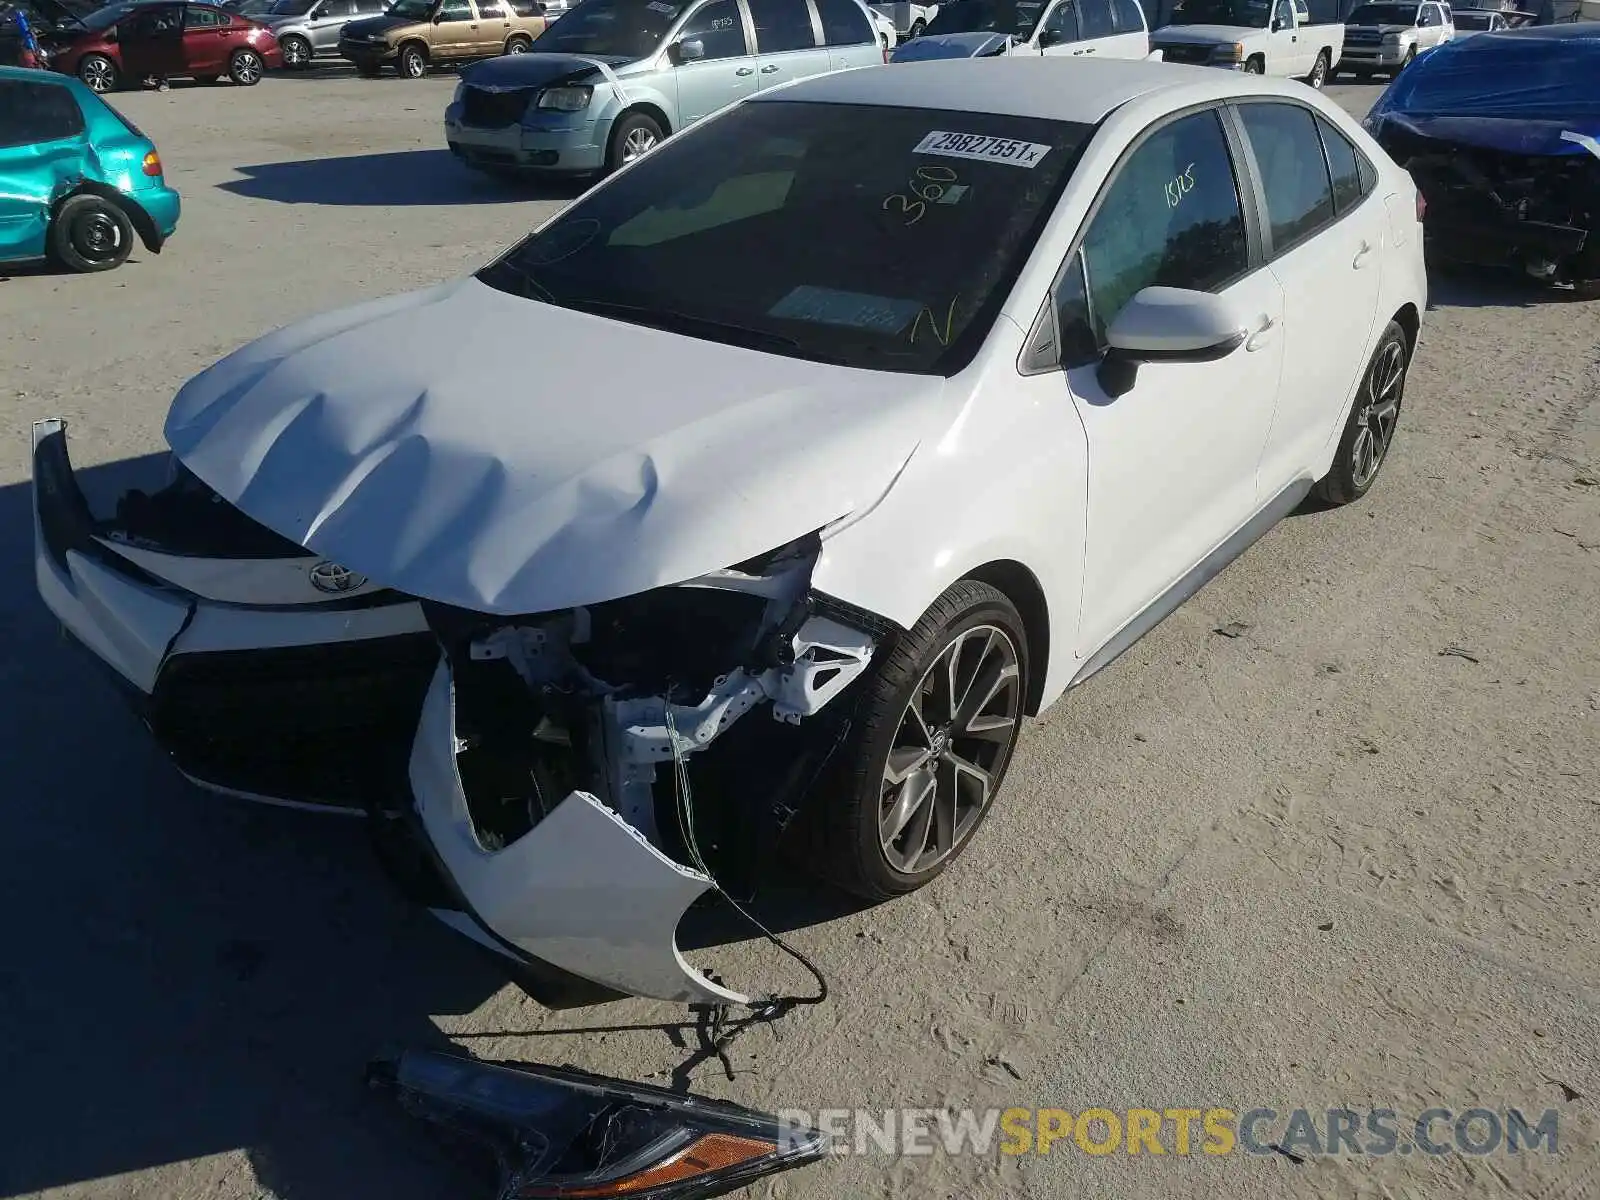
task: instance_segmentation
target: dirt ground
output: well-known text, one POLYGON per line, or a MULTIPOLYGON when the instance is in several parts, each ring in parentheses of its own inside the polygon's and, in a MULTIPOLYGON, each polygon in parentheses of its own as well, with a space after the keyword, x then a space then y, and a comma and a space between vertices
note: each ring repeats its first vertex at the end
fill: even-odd
MULTIPOLYGON (((1089 1156, 1063 1144, 1047 1157, 843 1157, 761 1185, 759 1197, 1366 1197, 1411 1200, 1456 1196, 1600 1197, 1600 866, 1600 309, 1512 283, 1438 276, 1395 450, 1375 491, 1362 504, 1290 518, 1118 663, 1032 725, 998 810, 960 866, 920 894, 868 912, 782 894, 766 909, 828 973, 834 998, 734 1041, 731 1083, 671 1005, 635 1001, 555 1013, 536 1006, 463 941, 391 897, 354 822, 232 804, 184 784, 98 675, 62 642, 34 591, 30 558, 28 421, 45 414, 69 419, 75 455, 98 490, 156 462, 167 403, 184 379, 236 345, 314 311, 443 279, 476 266, 574 193, 520 190, 466 176, 442 148, 440 119, 453 79, 365 81, 324 69, 247 89, 178 87, 116 101, 159 144, 186 211, 169 249, 101 278, 18 272, 0 282, 0 711, 6 799, 0 810, 0 1031, 0 1194, 63 1197, 399 1200, 475 1195, 461 1167, 359 1081, 364 1060, 384 1045, 455 1043, 485 1057, 563 1062, 778 1108, 941 1106, 1388 1108, 1413 1116, 1431 1106, 1558 1110, 1560 1152, 1480 1157, 1089 1156)), ((736 940, 690 953, 738 986, 803 989, 807 980, 762 941, 736 940)), ((1360 113, 1378 89, 1347 84, 1329 90, 1360 113)))

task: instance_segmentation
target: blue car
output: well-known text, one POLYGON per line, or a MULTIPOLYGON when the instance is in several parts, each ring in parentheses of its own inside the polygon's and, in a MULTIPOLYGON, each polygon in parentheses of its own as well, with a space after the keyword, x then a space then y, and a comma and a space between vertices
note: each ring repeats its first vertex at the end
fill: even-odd
POLYGON ((1371 110, 1364 124, 1392 158, 1410 171, 1425 201, 1424 230, 1431 257, 1476 265, 1506 267, 1589 296, 1600 296, 1600 22, 1582 22, 1484 33, 1446 43, 1406 67, 1371 110))
POLYGON ((127 260, 137 238, 152 253, 158 253, 176 228, 180 211, 180 195, 166 184, 157 147, 130 122, 78 80, 33 69, 0 67, 0 264, 45 259, 77 272, 112 270, 127 260))

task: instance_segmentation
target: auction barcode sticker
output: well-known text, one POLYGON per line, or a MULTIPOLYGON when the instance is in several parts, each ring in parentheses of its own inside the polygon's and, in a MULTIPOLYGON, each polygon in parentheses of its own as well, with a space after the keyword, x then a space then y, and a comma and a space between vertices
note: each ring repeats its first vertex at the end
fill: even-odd
POLYGON ((1052 149, 1049 145, 986 135, 937 131, 930 131, 914 149, 913 153, 938 155, 965 159, 1003 163, 1032 169, 1052 149))

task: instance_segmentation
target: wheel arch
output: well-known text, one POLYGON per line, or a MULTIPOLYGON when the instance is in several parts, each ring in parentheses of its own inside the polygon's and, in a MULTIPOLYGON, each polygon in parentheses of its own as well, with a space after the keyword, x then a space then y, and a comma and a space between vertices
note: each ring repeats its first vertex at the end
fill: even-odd
POLYGON ((415 46, 421 51, 424 60, 431 63, 431 49, 426 40, 414 35, 403 39, 395 46, 395 61, 398 62, 408 48, 415 46))
POLYGON ((648 116, 658 124, 662 131, 664 137, 671 136, 674 131, 670 121, 662 107, 649 100, 642 100, 631 103, 612 120, 610 128, 615 129, 618 123, 632 115, 641 113, 648 116))
POLYGON ((993 560, 965 573, 963 577, 988 584, 1005 594, 1016 607, 1023 620, 1028 644, 1028 672, 1025 710, 1028 716, 1036 716, 1041 709, 1050 651, 1050 626, 1048 604, 1042 585, 1030 569, 1014 559, 993 560))
POLYGON ((1407 342, 1407 363, 1411 361, 1414 356, 1420 333, 1421 319, 1419 311, 1413 303, 1407 302, 1395 313, 1392 319, 1400 325, 1405 334, 1407 342))
POLYGON ((163 239, 153 220, 143 208, 116 189, 106 184, 86 179, 55 200, 51 209, 52 226, 60 209, 69 199, 79 195, 95 195, 114 205, 127 216, 139 238, 149 252, 159 255, 163 244, 163 239))

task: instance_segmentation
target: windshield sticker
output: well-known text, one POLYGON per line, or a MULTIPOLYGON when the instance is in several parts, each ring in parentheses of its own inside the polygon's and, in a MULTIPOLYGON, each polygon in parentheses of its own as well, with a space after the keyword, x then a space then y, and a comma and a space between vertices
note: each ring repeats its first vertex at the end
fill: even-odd
POLYGON ((1185 168, 1184 172, 1165 184, 1166 201, 1169 209, 1176 208, 1179 204, 1194 187, 1193 171, 1195 163, 1191 163, 1185 168))
POLYGON ((650 10, 671 17, 676 16, 680 10, 679 6, 663 2, 663 0, 652 0, 645 6, 650 10))
POLYGON ((1048 145, 986 135, 930 131, 914 149, 913 153, 1001 163, 1033 169, 1052 148, 1048 145))
POLYGON ((897 333, 918 317, 923 307, 920 301, 895 299, 801 284, 769 310, 768 316, 833 325, 886 334, 897 333))

